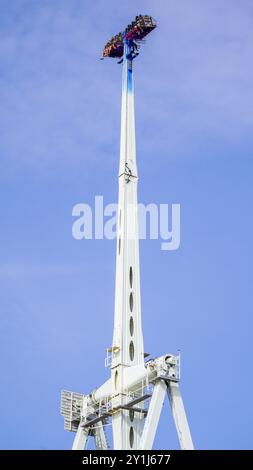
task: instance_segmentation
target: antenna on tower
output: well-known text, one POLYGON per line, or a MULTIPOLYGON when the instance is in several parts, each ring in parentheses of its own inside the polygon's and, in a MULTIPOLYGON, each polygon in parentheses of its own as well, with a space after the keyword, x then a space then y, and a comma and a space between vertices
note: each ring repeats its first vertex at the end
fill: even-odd
MULTIPOLYGON (((133 74, 132 62, 139 52, 140 46, 147 35, 158 26, 152 17, 139 15, 125 30, 112 38, 104 47, 103 58, 110 57, 120 59, 123 63, 120 159, 118 182, 119 182, 116 271, 114 325, 112 345, 107 349, 105 365, 110 368, 110 378, 97 389, 84 395, 67 391, 62 391, 61 404, 61 413, 64 418, 65 429, 76 433, 72 449, 84 449, 89 436, 94 436, 97 449, 108 449, 109 445, 105 427, 112 423, 113 449, 139 450, 152 449, 153 444, 166 392, 170 400, 172 413, 182 449, 194 449, 179 387, 180 373, 180 355, 167 354, 144 362, 148 355, 144 350, 142 327, 140 285, 138 214, 138 204, 137 193, 138 179, 136 155, 133 74)), ((166 323, 161 318, 160 323, 166 323)))

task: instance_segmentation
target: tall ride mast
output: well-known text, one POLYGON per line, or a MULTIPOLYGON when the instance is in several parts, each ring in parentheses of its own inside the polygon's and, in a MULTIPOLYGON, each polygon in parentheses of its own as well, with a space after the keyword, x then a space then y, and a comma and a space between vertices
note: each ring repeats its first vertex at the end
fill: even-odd
POLYGON ((139 53, 139 47, 144 37, 156 27, 156 22, 149 16, 139 16, 125 30, 114 37, 105 45, 102 58, 109 57, 118 58, 123 65, 120 157, 116 269, 114 326, 112 346, 107 350, 106 365, 111 368, 111 377, 102 385, 91 393, 86 395, 66 391, 62 391, 61 412, 64 417, 65 430, 76 432, 73 449, 84 449, 89 436, 94 436, 97 449, 109 449, 109 443, 106 433, 106 426, 112 422, 113 438, 113 448, 118 450, 127 449, 143 450, 152 448, 166 391, 170 400, 172 412, 180 443, 181 449, 194 449, 179 387, 180 364, 179 357, 169 354, 145 362, 141 317, 140 274, 139 269, 139 246, 137 193, 138 177, 136 159, 134 97, 133 74, 133 60, 139 53))
MULTIPOLYGON (((119 172, 118 226, 116 268, 115 304, 114 327, 112 354, 112 379, 119 404, 125 405, 127 400, 124 391, 124 380, 125 370, 131 367, 140 365, 144 366, 144 353, 141 317, 140 280, 139 265, 139 245, 138 222, 137 189, 138 179, 136 159, 134 100, 133 79, 133 46, 124 38, 124 48, 122 94, 121 129, 120 163, 119 172)), ((122 408, 120 411, 112 416, 114 443, 114 449, 128 449, 130 437, 132 441, 132 448, 138 448, 143 425, 143 413, 133 413, 122 408)))

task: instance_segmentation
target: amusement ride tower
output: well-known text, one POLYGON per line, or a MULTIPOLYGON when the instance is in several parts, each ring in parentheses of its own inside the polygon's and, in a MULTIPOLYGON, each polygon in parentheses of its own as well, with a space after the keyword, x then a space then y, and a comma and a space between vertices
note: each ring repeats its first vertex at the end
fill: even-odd
POLYGON ((62 391, 61 412, 65 420, 65 430, 77 432, 72 449, 83 449, 89 436, 94 436, 97 449, 109 449, 109 442, 106 433, 106 426, 112 423, 113 441, 113 448, 118 450, 127 449, 139 450, 152 449, 162 407, 166 393, 168 393, 175 424, 182 449, 194 449, 179 387, 180 359, 178 355, 166 354, 160 357, 145 361, 141 315, 139 256, 138 214, 137 191, 138 177, 136 159, 133 70, 133 60, 139 53, 139 48, 145 36, 156 28, 156 22, 149 16, 140 16, 123 31, 113 38, 106 45, 103 52, 103 58, 108 57, 118 58, 123 67, 119 182, 115 300, 114 325, 112 346, 107 350, 106 364, 111 370, 111 377, 102 385, 91 393, 86 395, 67 391, 62 391))

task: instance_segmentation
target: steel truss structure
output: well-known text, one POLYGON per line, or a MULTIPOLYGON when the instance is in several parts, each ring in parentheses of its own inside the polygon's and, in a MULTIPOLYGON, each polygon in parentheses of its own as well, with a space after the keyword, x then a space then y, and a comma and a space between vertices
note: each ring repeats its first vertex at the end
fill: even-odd
POLYGON ((123 66, 121 125, 118 214, 115 301, 114 326, 112 347, 108 348, 105 365, 111 369, 111 377, 97 389, 86 395, 65 391, 61 394, 61 413, 64 418, 65 429, 76 433, 72 449, 84 449, 89 435, 94 437, 97 449, 109 449, 109 443, 105 426, 112 423, 113 449, 135 449, 139 450, 152 449, 161 411, 166 393, 168 395, 181 449, 193 449, 193 444, 179 387, 180 373, 180 356, 169 354, 145 361, 141 316, 138 219, 137 206, 137 192, 138 178, 136 158, 133 74, 133 58, 137 55, 133 42, 133 37, 128 35, 131 28, 122 33, 124 47, 123 66))

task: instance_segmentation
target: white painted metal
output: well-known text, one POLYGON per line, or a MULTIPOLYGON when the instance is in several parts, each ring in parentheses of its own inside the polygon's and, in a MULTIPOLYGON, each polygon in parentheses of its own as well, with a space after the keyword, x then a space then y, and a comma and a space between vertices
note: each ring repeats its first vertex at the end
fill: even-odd
POLYGON ((176 382, 168 382, 168 394, 171 406, 173 416, 180 444, 182 450, 194 450, 194 447, 189 427, 182 398, 179 387, 179 384, 176 382))
MULTIPOLYGON (((137 186, 138 180, 136 160, 135 127, 133 81, 133 75, 131 49, 125 42, 124 51, 122 94, 121 129, 120 163, 119 178, 118 221, 115 299, 114 330, 113 336, 111 373, 113 390, 116 396, 115 401, 118 405, 124 405, 126 401, 124 393, 124 381, 125 369, 137 365, 144 364, 144 353, 141 320, 140 280, 139 271, 139 244, 137 198, 137 186)), ((117 413, 113 414, 112 419, 114 442, 114 449, 138 449, 143 425, 143 416, 135 414, 133 418, 127 410, 120 409, 117 413)))
MULTIPOLYGON (((177 361, 178 363, 178 357, 168 354, 149 361, 142 365, 125 368, 124 373, 124 377, 122 391, 125 395, 128 390, 135 390, 140 388, 141 384, 145 382, 152 383, 157 380, 157 377, 163 377, 168 380, 172 378, 179 381, 177 361)), ((106 400, 111 399, 116 395, 112 385, 112 381, 110 378, 100 387, 93 392, 92 397, 93 403, 101 402, 106 400)))
POLYGON ((76 432, 73 449, 83 449, 90 434, 94 436, 97 448, 102 449, 108 448, 104 425, 105 420, 112 417, 114 449, 141 450, 152 448, 167 387, 173 415, 180 443, 182 449, 193 449, 193 444, 178 384, 179 380, 179 357, 168 354, 144 363, 144 351, 141 318, 141 307, 139 261, 139 248, 137 190, 138 179, 136 159, 135 128, 133 78, 131 47, 125 41, 124 50, 122 91, 121 132, 118 213, 116 271, 115 302, 113 342, 107 353, 106 363, 111 365, 111 378, 90 394, 82 395, 66 391, 62 392, 61 412, 65 420, 65 429, 76 432), (148 385, 154 386, 149 409, 146 408, 146 402, 150 397, 148 385))
POLYGON ((165 382, 162 380, 156 382, 153 392, 146 419, 145 424, 142 435, 139 450, 148 450, 152 449, 153 444, 158 424, 161 412, 163 405, 167 387, 165 382))
POLYGON ((83 428, 81 424, 82 423, 80 423, 77 431, 75 437, 74 442, 72 448, 72 450, 82 450, 84 449, 88 439, 89 431, 87 428, 83 428))
POLYGON ((95 438, 96 448, 99 450, 106 450, 108 447, 106 436, 103 423, 101 422, 99 422, 95 427, 95 431, 94 429, 95 434, 95 438))
MULTIPOLYGON (((64 391, 62 394, 62 412, 66 421, 67 429, 74 430, 77 422, 79 422, 77 435, 72 449, 83 449, 87 439, 89 430, 92 435, 96 436, 96 430, 103 421, 111 415, 116 416, 121 411, 125 411, 129 414, 129 409, 136 410, 136 397, 138 404, 138 410, 137 416, 144 422, 143 403, 148 397, 146 385, 151 384, 155 385, 144 428, 138 445, 138 449, 151 448, 157 425, 164 396, 162 390, 166 381, 174 419, 180 443, 182 449, 193 450, 193 445, 187 420, 178 384, 179 378, 179 357, 167 354, 158 358, 149 361, 144 365, 135 366, 126 368, 123 381, 124 385, 121 389, 125 399, 123 404, 120 398, 120 394, 116 393, 111 384, 111 379, 91 394, 84 396, 70 392, 64 391), (143 397, 141 392, 144 387, 145 391, 143 397), (81 402, 83 404, 79 412, 80 406, 81 402), (128 410, 120 407, 128 407, 128 410)), ((105 435, 102 440, 107 440, 105 435)))

